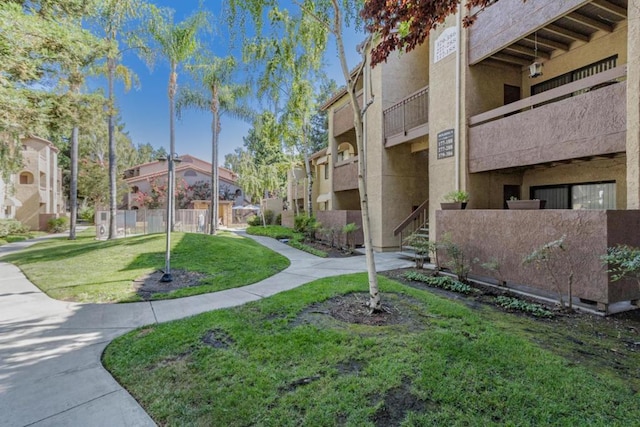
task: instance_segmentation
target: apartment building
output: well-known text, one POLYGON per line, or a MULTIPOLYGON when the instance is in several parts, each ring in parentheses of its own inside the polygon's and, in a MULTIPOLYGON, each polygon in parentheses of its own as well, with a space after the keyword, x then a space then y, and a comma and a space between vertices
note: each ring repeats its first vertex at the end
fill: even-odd
POLYGON ((64 214, 65 210, 64 200, 62 192, 62 172, 58 165, 58 149, 48 140, 34 136, 29 136, 21 139, 21 152, 23 160, 22 168, 16 174, 12 174, 6 183, 0 179, 0 200, 2 204, 0 209, 3 218, 15 218, 34 230, 46 230, 48 219, 64 214))
MULTIPOLYGON (((417 227, 430 227, 432 239, 441 239, 445 233, 473 259, 498 259, 506 281, 551 293, 557 292, 550 278, 522 264, 523 256, 546 243, 563 237, 566 250, 559 254, 557 273, 564 283, 571 280, 573 297, 607 312, 617 302, 638 300, 640 293, 635 283, 612 282, 600 260, 607 247, 620 243, 640 245, 640 115, 640 1, 614 0, 501 0, 479 13, 473 27, 462 28, 462 14, 454 15, 431 33, 427 42, 410 53, 392 54, 387 62, 367 71, 361 81, 360 100, 364 105, 374 99, 366 114, 364 127, 373 250, 398 250, 403 234, 417 227), (456 189, 471 194, 465 211, 446 211, 439 209, 445 195, 456 189), (546 199, 546 209, 535 211, 506 210, 507 199, 546 199)), ((343 91, 325 105, 329 115, 329 173, 331 185, 329 209, 359 210, 355 168, 362 153, 356 153, 351 106, 343 91)), ((474 264, 472 273, 481 276, 496 274, 474 264)))
MULTIPOLYGON (((125 180, 130 190, 125 198, 126 209, 137 209, 141 207, 139 193, 149 193, 153 182, 163 186, 167 179, 168 169, 166 161, 157 160, 129 168, 124 173, 125 180)), ((190 186, 200 182, 210 184, 211 178, 211 163, 187 154, 182 156, 175 163, 175 174, 177 185, 190 186)), ((219 194, 226 200, 235 198, 237 191, 241 191, 236 182, 237 176, 234 172, 219 166, 219 194)))

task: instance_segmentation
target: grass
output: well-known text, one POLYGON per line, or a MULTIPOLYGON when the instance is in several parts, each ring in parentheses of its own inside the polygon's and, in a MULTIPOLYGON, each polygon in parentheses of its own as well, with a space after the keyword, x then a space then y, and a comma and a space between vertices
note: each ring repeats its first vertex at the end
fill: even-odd
MULTIPOLYGON (((79 233, 77 240, 57 239, 48 240, 18 253, 5 256, 3 260, 16 264, 33 283, 53 298, 84 302, 128 302, 141 300, 132 285, 133 280, 164 267, 165 251, 165 234, 146 235, 108 241, 95 241, 93 233, 79 233)), ((173 270, 183 269, 208 274, 200 286, 184 288, 165 294, 155 294, 156 298, 176 298, 242 286, 262 280, 286 268, 290 264, 286 258, 258 244, 250 239, 242 238, 230 233, 221 233, 215 237, 202 234, 172 233, 171 266, 173 270)))
POLYGON ((324 258, 328 256, 326 252, 317 249, 304 243, 304 236, 302 233, 294 231, 293 229, 287 227, 276 225, 268 225, 266 226, 254 226, 248 227, 246 231, 248 234, 269 237, 277 239, 288 239, 288 245, 316 256, 324 258))
MULTIPOLYGON (((560 349, 540 346, 535 337, 553 336, 555 323, 514 316, 491 309, 472 310, 462 304, 379 277, 384 300, 402 307, 402 316, 413 320, 409 325, 372 326, 344 323, 324 314, 318 304, 337 295, 368 290, 366 273, 322 279, 283 294, 235 308, 211 312, 183 320, 139 329, 117 339, 104 351, 103 362, 121 384, 125 386, 160 425, 297 426, 448 425, 514 425, 523 426, 560 425, 623 426, 635 424, 640 416, 638 394, 640 375, 627 375, 615 369, 575 362, 560 349), (218 337, 219 348, 204 343, 212 336, 218 337)), ((636 353, 629 363, 637 368, 640 358, 636 353)))

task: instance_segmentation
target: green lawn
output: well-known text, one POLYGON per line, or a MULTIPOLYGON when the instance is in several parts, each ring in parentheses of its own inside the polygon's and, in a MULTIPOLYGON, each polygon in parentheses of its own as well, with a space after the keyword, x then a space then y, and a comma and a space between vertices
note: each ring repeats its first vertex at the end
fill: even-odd
MULTIPOLYGON (((81 233, 74 242, 63 238, 47 240, 21 252, 5 256, 3 260, 17 265, 33 283, 54 299, 88 302, 124 302, 141 300, 132 286, 132 281, 144 275, 164 268, 165 234, 147 235, 107 241, 96 241, 91 233, 81 233)), ((202 234, 172 233, 171 270, 183 269, 208 274, 200 286, 184 288, 168 294, 156 294, 160 298, 173 298, 215 291, 247 285, 264 279, 286 268, 290 264, 286 258, 258 244, 250 239, 239 237, 231 233, 221 233, 215 237, 202 234)))
MULTIPOLYGON (((380 277, 384 300, 399 307, 403 318, 412 320, 409 325, 372 326, 347 323, 329 316, 319 303, 340 294, 366 290, 366 274, 326 278, 279 295, 236 308, 216 311, 186 319, 136 330, 112 342, 104 353, 103 362, 121 384, 126 387, 160 425, 288 426, 370 426, 374 425, 459 426, 511 425, 516 426, 625 426, 637 424, 640 417, 640 376, 591 362, 580 363, 564 353, 565 341, 540 344, 544 337, 553 336, 558 326, 551 320, 537 320, 508 314, 488 307, 473 309, 423 290, 411 288, 380 277)), ((640 366, 640 355, 634 354, 630 366, 640 366)))

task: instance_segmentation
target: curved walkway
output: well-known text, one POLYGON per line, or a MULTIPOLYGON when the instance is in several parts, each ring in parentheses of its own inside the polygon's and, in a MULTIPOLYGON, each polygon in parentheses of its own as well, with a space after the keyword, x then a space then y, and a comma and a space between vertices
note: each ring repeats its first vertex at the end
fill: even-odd
MULTIPOLYGON (((260 282, 244 287, 179 299, 125 304, 91 304, 69 303, 51 299, 26 279, 20 270, 12 264, 0 262, 0 425, 8 426, 154 426, 153 421, 127 391, 122 388, 103 367, 100 361, 101 354, 111 340, 131 330, 141 326, 183 318, 216 309, 235 306, 266 297, 323 277, 366 271, 365 256, 323 259, 292 248, 271 238, 247 236, 289 258, 291 265, 285 270, 260 282)), ((413 265, 395 253, 380 253, 376 255, 376 270, 382 271, 413 265)), ((0 256, 30 246, 34 241, 10 244, 0 247, 0 256)))

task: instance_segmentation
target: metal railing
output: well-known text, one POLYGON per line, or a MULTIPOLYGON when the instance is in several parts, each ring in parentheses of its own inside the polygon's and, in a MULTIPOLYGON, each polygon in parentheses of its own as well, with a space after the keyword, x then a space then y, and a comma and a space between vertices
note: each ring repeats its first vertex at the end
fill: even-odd
POLYGON ((429 204, 429 200, 427 199, 403 221, 393 230, 394 236, 399 235, 400 242, 399 246, 402 252, 404 238, 422 229, 428 229, 429 219, 429 214, 428 210, 429 204))
POLYGON ((429 101, 429 87, 427 86, 410 95, 383 112, 384 126, 384 134, 385 138, 399 134, 406 134, 410 130, 421 125, 428 123, 429 101))

